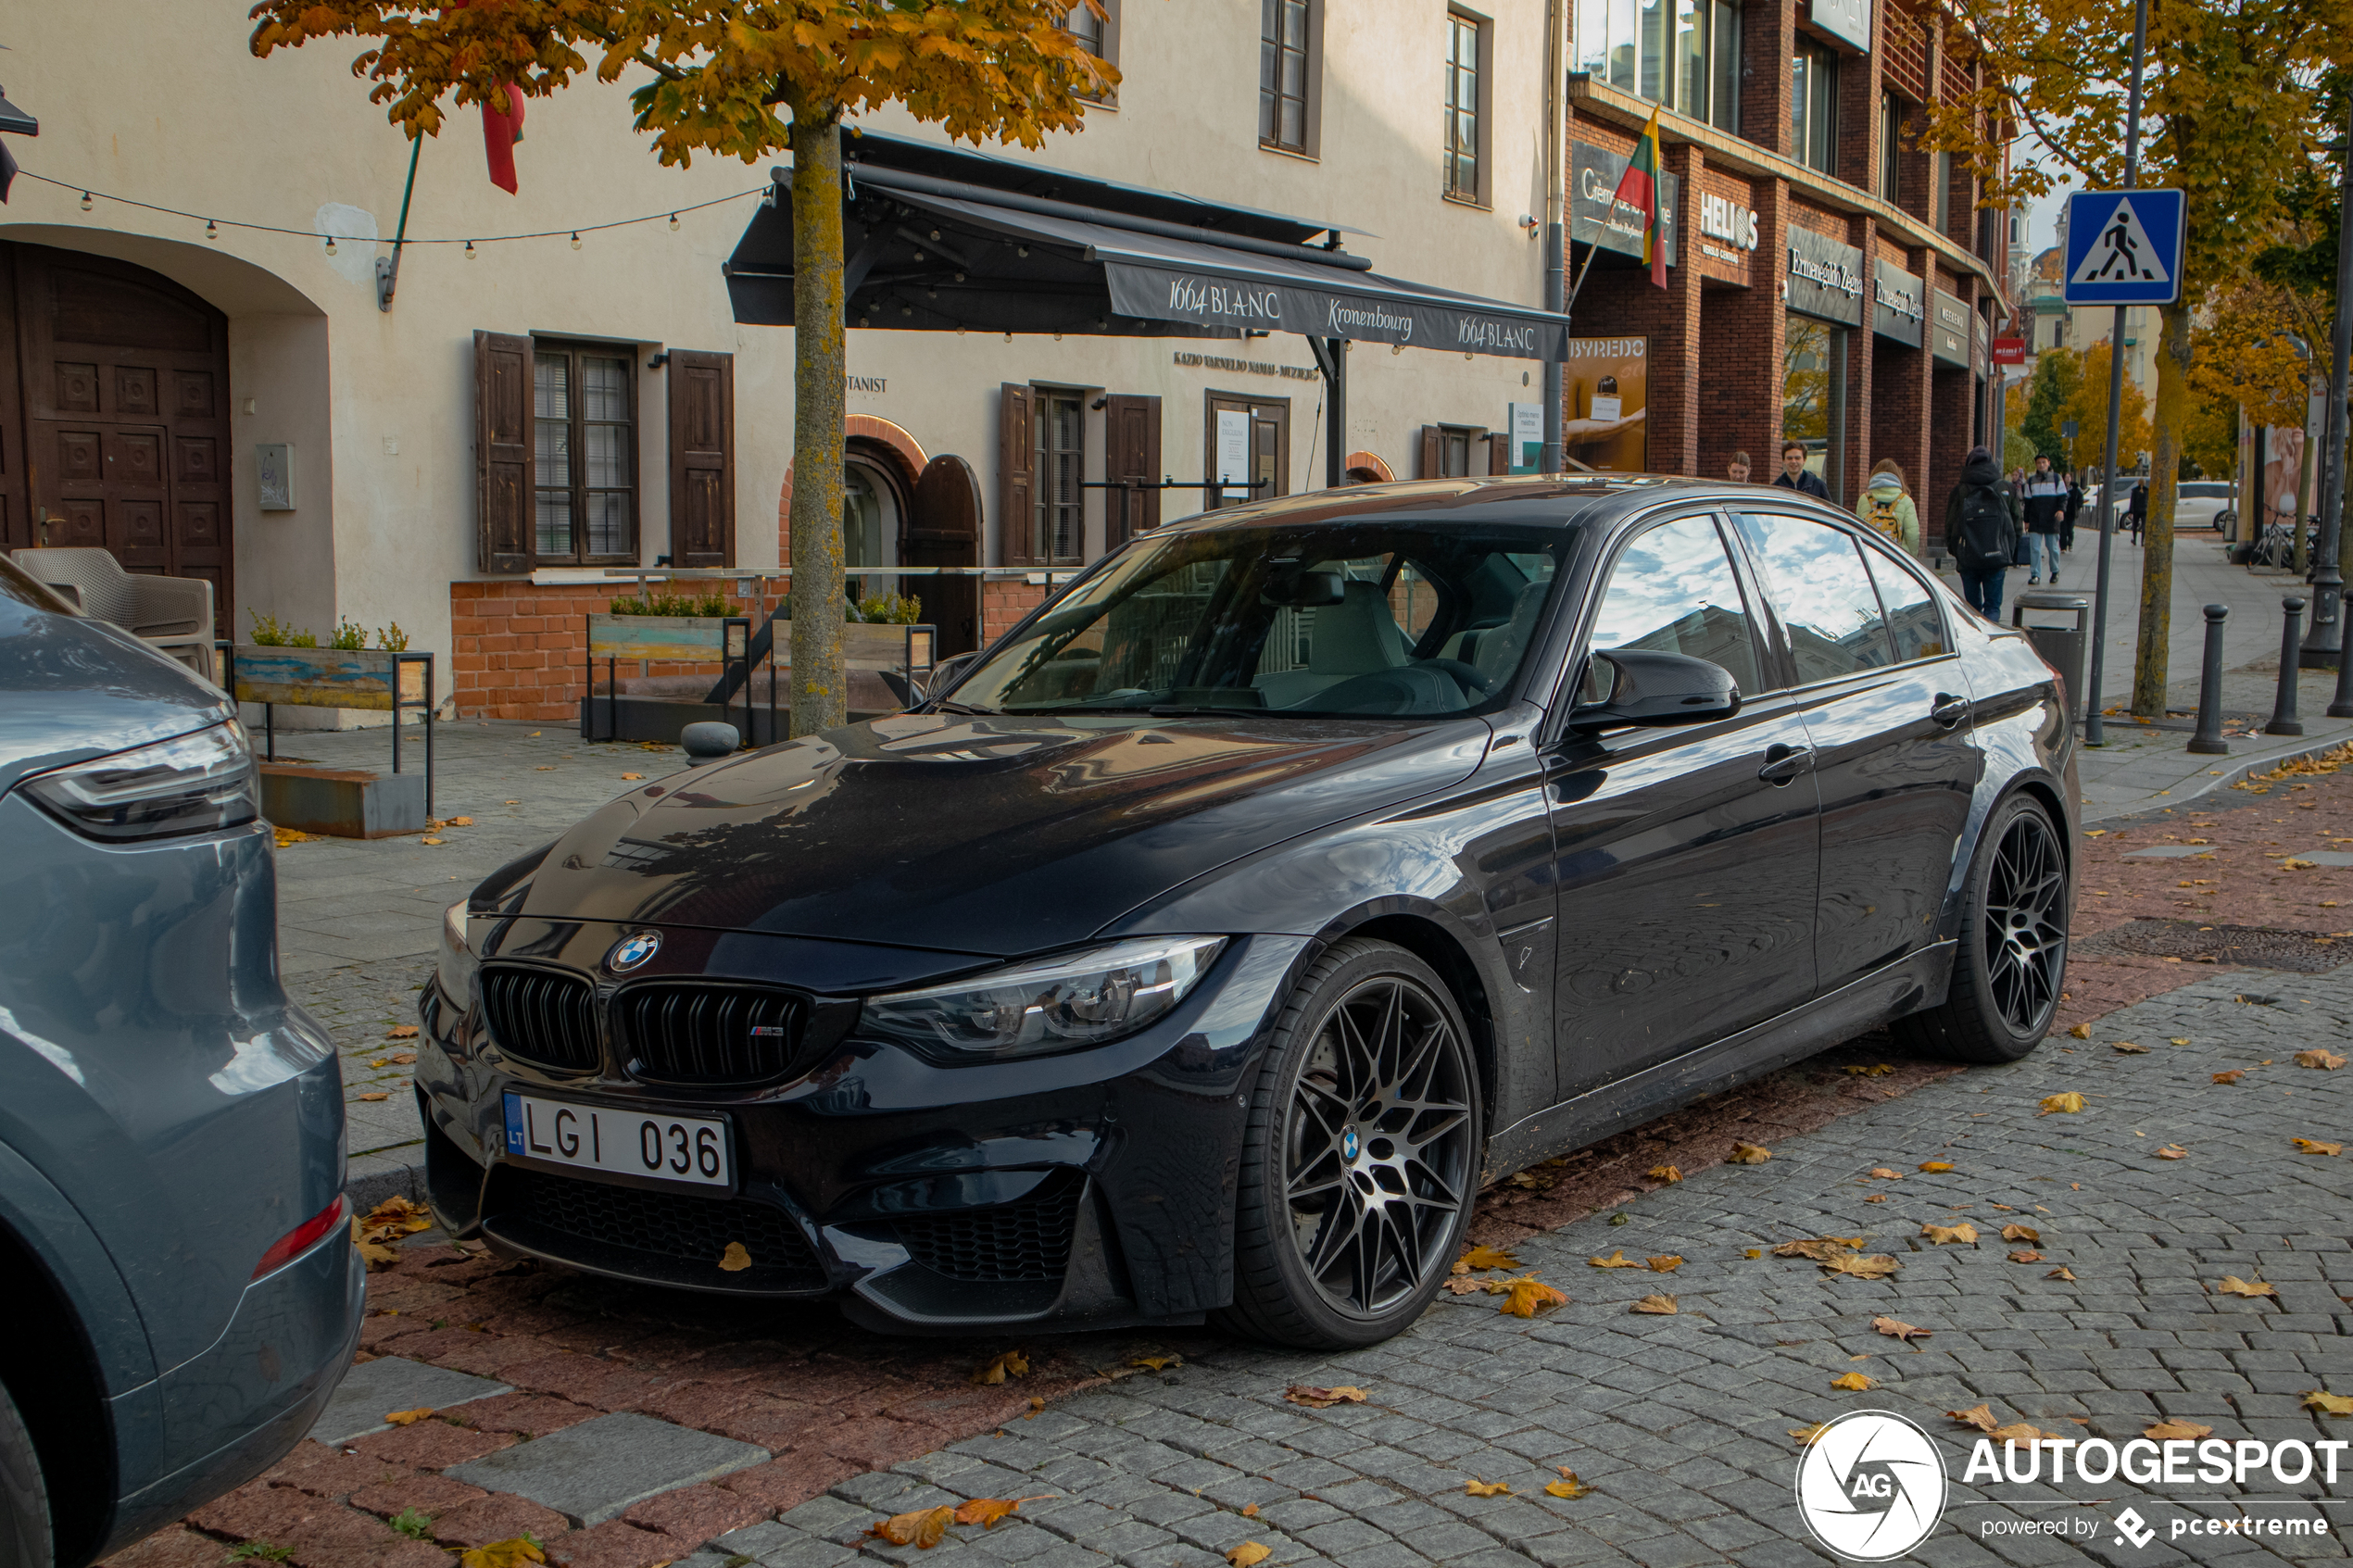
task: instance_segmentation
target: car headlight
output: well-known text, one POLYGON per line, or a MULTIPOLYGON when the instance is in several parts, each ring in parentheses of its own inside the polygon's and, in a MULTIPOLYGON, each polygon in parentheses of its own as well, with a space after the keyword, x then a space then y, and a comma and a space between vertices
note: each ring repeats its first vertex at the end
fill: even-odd
POLYGON ((472 1006, 476 960, 471 949, 468 930, 469 900, 460 899, 445 909, 436 971, 439 987, 452 1005, 462 1011, 472 1006))
POLYGON ((864 1003, 858 1033, 902 1040, 933 1052, 995 1060, 1111 1041, 1141 1029, 1174 1009, 1199 983, 1227 939, 1215 935, 1130 939, 1056 959, 1029 962, 946 985, 875 997, 864 1003))
POLYGON ((23 782, 24 791, 58 819, 91 837, 115 843, 213 831, 251 822, 259 816, 258 774, 242 726, 233 720, 189 734, 48 771, 23 782))

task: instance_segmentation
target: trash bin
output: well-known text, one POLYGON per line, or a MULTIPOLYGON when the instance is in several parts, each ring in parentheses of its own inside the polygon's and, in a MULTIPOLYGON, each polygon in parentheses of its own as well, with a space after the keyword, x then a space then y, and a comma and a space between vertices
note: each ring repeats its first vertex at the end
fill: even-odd
POLYGON ((2088 653, 2090 598, 2078 594, 2031 590, 2014 596, 2012 625, 2023 629, 2039 654, 2064 677, 2070 707, 2070 719, 2080 721, 2086 711, 2086 660, 2088 653), (2031 612, 2044 618, 2032 623, 2026 618, 2031 612))

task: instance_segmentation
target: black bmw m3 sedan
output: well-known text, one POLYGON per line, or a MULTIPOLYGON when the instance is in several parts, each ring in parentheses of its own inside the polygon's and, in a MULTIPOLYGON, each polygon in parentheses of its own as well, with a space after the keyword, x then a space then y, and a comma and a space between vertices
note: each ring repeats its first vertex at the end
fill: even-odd
POLYGON ((2066 691, 2020 633, 1987 623, 1881 537, 1794 493, 1655 477, 1592 476, 1365 486, 1232 508, 1154 529, 1105 558, 912 709, 635 787, 449 910, 417 1069, 433 1207, 452 1234, 590 1273, 736 1297, 834 1298, 855 1321, 896 1332, 1202 1322, 1295 1346, 1363 1345, 1409 1323, 1447 1275, 1481 1185, 1889 1022, 1913 1047, 1971 1062, 2017 1059, 2048 1030, 2066 962, 2077 794, 2066 691))

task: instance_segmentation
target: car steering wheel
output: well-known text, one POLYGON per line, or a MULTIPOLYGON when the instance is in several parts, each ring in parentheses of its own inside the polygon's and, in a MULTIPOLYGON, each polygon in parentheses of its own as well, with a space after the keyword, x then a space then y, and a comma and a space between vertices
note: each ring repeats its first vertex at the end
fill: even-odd
POLYGON ((1452 676, 1476 698, 1491 695, 1493 681, 1465 661, 1445 658, 1433 658, 1417 661, 1425 667, 1440 670, 1452 676))

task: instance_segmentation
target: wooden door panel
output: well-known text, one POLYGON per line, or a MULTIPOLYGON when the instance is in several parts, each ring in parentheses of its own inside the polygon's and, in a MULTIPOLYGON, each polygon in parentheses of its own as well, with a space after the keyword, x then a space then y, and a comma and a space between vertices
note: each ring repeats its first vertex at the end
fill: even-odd
POLYGON ((117 365, 114 369, 114 404, 109 411, 117 417, 154 419, 157 414, 157 371, 154 366, 117 365))
POLYGON ((104 467, 101 453, 101 433, 94 429, 66 429, 54 431, 55 467, 50 477, 52 483, 65 490, 85 490, 104 484, 104 467))
POLYGON ((128 569, 162 571, 170 564, 164 519, 164 505, 160 499, 139 498, 111 501, 107 507, 109 528, 107 545, 128 569))
POLYGON ((162 432, 151 430, 115 430, 105 432, 102 440, 106 481, 112 485, 143 489, 160 489, 165 482, 162 432))
POLYGON ((211 486, 220 483, 220 443, 210 437, 195 437, 174 435, 172 478, 175 483, 211 486))
POLYGON ((191 502, 182 500, 174 504, 175 533, 184 563, 193 551, 201 558, 207 552, 218 552, 226 542, 226 533, 220 504, 210 501, 191 502))
POLYGON ((54 369, 54 408, 57 412, 92 414, 100 412, 98 367, 93 362, 56 362, 54 369))
POLYGON ((85 499, 69 499, 50 504, 49 509, 53 515, 44 545, 79 547, 110 547, 106 533, 106 509, 104 500, 95 497, 85 499))
POLYGON ((210 419, 216 417, 215 395, 215 375, 211 372, 182 370, 173 373, 174 414, 177 419, 210 419))

